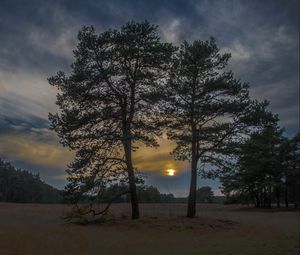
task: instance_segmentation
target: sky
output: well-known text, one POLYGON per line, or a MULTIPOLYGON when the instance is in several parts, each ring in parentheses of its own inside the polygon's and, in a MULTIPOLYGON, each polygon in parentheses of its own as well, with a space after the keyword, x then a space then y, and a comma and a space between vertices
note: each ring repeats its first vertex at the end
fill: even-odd
MULTIPOLYGON (((249 84, 251 97, 261 100, 266 99, 270 101, 269 109, 280 115, 280 126, 285 128, 285 135, 290 137, 299 132, 299 0, 238 1, 180 0, 167 1, 161 0, 142 1, 124 0, 117 1, 85 0, 46 1, 32 0, 1 0, 0 13, 0 158, 10 161, 15 166, 39 173, 44 181, 61 189, 65 184, 65 170, 68 163, 72 161, 73 153, 59 144, 57 136, 49 129, 48 112, 57 113, 55 102, 56 90, 47 83, 47 78, 62 70, 68 73, 73 59, 72 51, 76 47, 78 30, 84 25, 94 25, 99 34, 109 28, 118 28, 129 20, 142 21, 147 20, 159 26, 161 40, 179 45, 182 41, 205 40, 211 36, 215 37, 221 50, 233 54, 228 66, 238 78, 249 84)), ((158 187, 161 192, 171 192, 177 196, 184 196, 188 195, 189 175, 189 162, 174 161, 169 153, 174 145, 164 137, 160 141, 161 146, 157 149, 141 148, 134 157, 134 164, 147 175, 146 184, 158 187), (163 174, 168 167, 177 170, 173 178, 163 174)), ((198 186, 209 185, 219 194, 220 182, 198 178, 198 186)))

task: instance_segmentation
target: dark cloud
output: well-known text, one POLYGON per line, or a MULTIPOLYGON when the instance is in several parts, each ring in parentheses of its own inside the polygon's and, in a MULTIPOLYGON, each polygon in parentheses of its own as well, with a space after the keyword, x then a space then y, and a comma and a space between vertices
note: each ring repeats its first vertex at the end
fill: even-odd
MULTIPOLYGON (((59 155, 64 152, 60 151, 56 135, 48 130, 49 123, 47 119, 48 112, 58 111, 55 105, 56 90, 48 85, 46 78, 60 70, 69 71, 73 56, 72 51, 76 44, 77 31, 84 25, 94 25, 99 33, 108 28, 116 28, 130 20, 142 21, 146 19, 160 26, 161 39, 178 44, 184 40, 206 39, 214 35, 222 50, 232 53, 230 67, 238 78, 250 84, 251 95, 261 100, 266 99, 270 101, 270 109, 279 114, 282 126, 286 128, 286 134, 292 137, 299 129, 299 0, 289 0, 246 1, 238 0, 231 1, 187 0, 154 0, 150 1, 132 0, 105 1, 87 0, 54 0, 50 1, 28 0, 2 0, 0 8, 0 138, 2 142, 0 149, 0 156, 13 160, 20 166, 31 167, 45 174, 47 181, 61 185, 64 173, 65 163, 59 155), (44 156, 48 165, 42 164, 42 160, 34 160, 35 156, 43 155, 29 146, 35 146, 48 153, 50 147, 55 153, 50 157, 44 156), (28 154, 21 153, 18 147, 25 143, 28 147, 28 154), (8 148, 10 139, 14 141, 10 149, 3 146, 3 141, 8 148), (19 156, 16 159, 13 153, 19 156), (60 165, 54 164, 56 160, 60 165)), ((162 169, 155 169, 155 157, 159 157, 158 152, 150 152, 149 157, 140 153, 137 158, 140 167, 148 167, 151 171, 150 183, 157 184, 163 189, 165 180, 178 190, 186 190, 189 177, 186 171, 172 179, 158 174, 162 169)), ((163 155, 161 162, 156 165, 157 168, 173 164, 168 156, 169 146, 162 146, 163 155)), ((178 169, 184 165, 176 165, 178 169)))
POLYGON ((40 118, 36 117, 32 117, 30 118, 30 122, 19 118, 12 118, 14 117, 9 118, 8 116, 3 116, 2 119, 0 115, 0 134, 4 134, 18 132, 27 133, 33 130, 36 130, 49 129, 49 123, 47 120, 40 118))

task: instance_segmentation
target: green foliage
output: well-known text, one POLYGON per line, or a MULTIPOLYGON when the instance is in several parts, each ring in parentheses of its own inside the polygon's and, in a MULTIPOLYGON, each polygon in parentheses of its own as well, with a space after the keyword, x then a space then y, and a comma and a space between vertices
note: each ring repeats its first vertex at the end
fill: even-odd
POLYGON ((6 202, 27 203, 58 203, 62 202, 61 192, 40 180, 39 174, 33 174, 27 171, 23 170, 17 169, 11 165, 11 164, 0 159, 0 201, 6 202))

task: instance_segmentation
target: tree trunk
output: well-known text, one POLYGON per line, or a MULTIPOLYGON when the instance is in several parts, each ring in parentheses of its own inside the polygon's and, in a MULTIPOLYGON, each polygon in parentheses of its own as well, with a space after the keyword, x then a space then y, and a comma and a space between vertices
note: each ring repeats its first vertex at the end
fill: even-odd
POLYGON ((276 190, 276 196, 277 208, 280 208, 280 189, 277 185, 276 190))
POLYGON ((264 186, 263 191, 263 207, 267 207, 267 200, 266 193, 266 189, 264 186))
POLYGON ((294 195, 294 208, 297 209, 298 209, 298 207, 300 203, 300 184, 299 186, 300 182, 300 176, 298 176, 300 175, 296 176, 295 186, 294 195))
POLYGON ((255 207, 259 208, 260 207, 260 203, 259 194, 255 193, 256 204, 255 207))
POLYGON ((257 203, 255 195, 253 191, 250 192, 250 193, 254 206, 257 207, 257 203))
POLYGON ((263 193, 261 189, 260 188, 259 193, 260 207, 263 207, 263 193))
POLYGON ((191 171, 191 178, 189 195, 188 200, 187 217, 192 218, 194 218, 196 214, 196 203, 197 181, 197 173, 198 151, 198 144, 197 135, 198 137, 196 126, 194 119, 195 96, 196 92, 195 87, 196 89, 196 84, 197 74, 196 74, 193 80, 192 96, 191 109, 191 120, 190 125, 191 123, 192 139, 192 150, 191 171))
POLYGON ((268 207, 271 208, 272 204, 272 189, 271 184, 268 184, 268 207))
MULTIPOLYGON (((126 162, 128 177, 130 196, 130 198, 132 210, 132 219, 138 219, 139 217, 139 208, 137 195, 136 186, 136 182, 133 165, 132 160, 132 148, 130 135, 128 135, 124 142, 123 142, 125 154, 126 162)), ((126 132, 127 134, 130 132, 126 132)))
POLYGON ((288 191, 288 185, 286 181, 285 183, 285 205, 288 209, 289 205, 289 201, 287 200, 289 200, 288 191))
POLYGON ((192 147, 192 153, 191 172, 191 178, 189 195, 188 200, 188 204, 187 217, 192 218, 194 218, 196 214, 196 200, 197 182, 197 161, 198 161, 196 157, 196 146, 195 142, 193 142, 192 147))

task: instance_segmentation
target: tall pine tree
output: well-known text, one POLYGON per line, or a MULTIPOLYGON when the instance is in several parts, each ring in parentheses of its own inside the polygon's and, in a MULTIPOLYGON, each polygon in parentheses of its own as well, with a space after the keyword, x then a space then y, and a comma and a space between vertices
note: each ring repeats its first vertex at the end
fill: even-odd
POLYGON ((57 104, 61 111, 57 114, 49 116, 53 128, 59 136, 63 145, 67 146, 76 152, 76 158, 67 171, 69 175, 67 190, 71 195, 92 194, 96 197, 100 196, 106 183, 118 180, 122 180, 128 182, 132 208, 132 219, 139 219, 139 210, 136 189, 136 177, 134 165, 132 159, 132 153, 135 148, 134 143, 138 142, 153 146, 158 145, 154 137, 160 134, 160 130, 157 125, 157 117, 155 104, 159 97, 160 84, 164 82, 163 78, 174 48, 169 44, 160 42, 156 27, 147 22, 139 23, 131 22, 117 30, 108 30, 97 35, 93 27, 85 27, 78 34, 79 43, 75 52, 75 61, 72 66, 72 73, 68 76, 62 72, 49 79, 49 83, 57 87, 60 91, 57 97, 57 104))
POLYGON ((221 164, 225 154, 228 153, 229 148, 233 148, 232 144, 239 141, 242 136, 238 136, 245 132, 249 126, 256 122, 260 115, 263 114, 266 102, 260 103, 250 100, 248 93, 248 86, 235 79, 231 71, 224 71, 231 54, 221 54, 213 38, 208 41, 194 41, 193 43, 183 42, 178 53, 174 58, 167 89, 168 93, 167 104, 167 114, 169 118, 169 129, 168 134, 169 138, 175 141, 177 145, 173 152, 175 158, 182 160, 191 160, 191 179, 189 195, 187 217, 194 217, 196 212, 196 199, 197 177, 200 163, 221 164))

